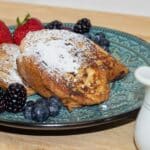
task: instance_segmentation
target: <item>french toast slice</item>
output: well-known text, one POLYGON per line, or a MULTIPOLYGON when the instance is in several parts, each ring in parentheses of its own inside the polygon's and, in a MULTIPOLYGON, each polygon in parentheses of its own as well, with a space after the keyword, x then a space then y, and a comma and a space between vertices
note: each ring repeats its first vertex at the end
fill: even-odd
MULTIPOLYGON (((16 58, 20 55, 20 51, 18 46, 14 44, 2 43, 4 44, 0 44, 0 88, 1 86, 4 90, 5 89, 10 85, 8 84, 15 83, 20 83, 25 85, 22 80, 19 74, 18 74, 16 62, 16 58)), ((35 93, 30 87, 26 85, 25 87, 26 87, 28 95, 31 95, 35 93)))
POLYGON ((29 32, 26 36, 22 41, 20 47, 22 54, 18 57, 17 62, 19 72, 25 81, 36 91, 44 97, 48 97, 52 95, 56 95, 60 97, 65 105, 70 109, 87 105, 92 105, 97 104, 104 101, 108 99, 110 90, 109 86, 109 82, 117 78, 121 74, 127 74, 128 70, 127 67, 122 64, 106 52, 93 42, 82 35, 74 33, 69 31, 63 30, 48 30, 44 29, 39 31, 29 32))

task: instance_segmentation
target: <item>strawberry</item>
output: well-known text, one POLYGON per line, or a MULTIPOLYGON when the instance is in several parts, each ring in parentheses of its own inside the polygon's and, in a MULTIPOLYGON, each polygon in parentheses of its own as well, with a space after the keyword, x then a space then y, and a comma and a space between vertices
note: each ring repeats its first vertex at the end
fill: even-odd
POLYGON ((0 20, 0 44, 3 43, 12 43, 12 36, 9 30, 9 29, 4 22, 0 20))
POLYGON ((36 18, 30 18, 30 15, 28 14, 23 21, 24 22, 20 22, 20 20, 18 17, 17 20, 18 25, 15 31, 14 32, 13 39, 14 43, 17 43, 15 44, 20 45, 21 41, 26 35, 29 31, 35 31, 39 30, 44 29, 44 27, 42 23, 36 18))

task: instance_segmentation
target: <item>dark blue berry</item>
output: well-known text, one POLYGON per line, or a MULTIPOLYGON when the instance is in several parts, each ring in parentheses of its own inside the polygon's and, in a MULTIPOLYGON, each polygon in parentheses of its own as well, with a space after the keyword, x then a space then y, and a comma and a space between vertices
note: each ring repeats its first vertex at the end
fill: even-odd
POLYGON ((60 109, 58 105, 54 104, 53 105, 49 105, 50 116, 54 117, 58 115, 60 111, 60 109))
POLYGON ((49 105, 49 103, 48 99, 42 98, 41 98, 37 100, 36 103, 47 106, 49 105))
POLYGON ((109 40, 105 39, 101 40, 99 44, 101 44, 99 45, 103 47, 104 46, 109 47, 110 43, 109 40))
POLYGON ((62 107, 62 103, 59 97, 55 96, 53 96, 49 98, 49 104, 50 106, 57 105, 59 109, 62 107))
POLYGON ((32 120, 36 121, 37 122, 42 122, 47 120, 50 114, 49 109, 47 106, 39 104, 40 103, 35 103, 33 107, 31 112, 32 120))
POLYGON ((32 120, 32 117, 31 112, 33 107, 35 103, 36 102, 30 101, 28 101, 25 106, 24 109, 23 114, 26 119, 32 120))
POLYGON ((95 36, 95 42, 98 44, 100 44, 102 40, 103 41, 105 38, 105 37, 104 33, 100 32, 101 33, 97 33, 95 36))
POLYGON ((105 38, 105 34, 102 32, 98 32, 100 33, 96 33, 96 37, 97 35, 101 38, 105 38))
POLYGON ((63 27, 63 23, 57 20, 55 20, 49 23, 44 27, 47 29, 62 29, 63 27))
POLYGON ((103 46, 103 49, 108 52, 110 52, 109 47, 110 46, 103 46))

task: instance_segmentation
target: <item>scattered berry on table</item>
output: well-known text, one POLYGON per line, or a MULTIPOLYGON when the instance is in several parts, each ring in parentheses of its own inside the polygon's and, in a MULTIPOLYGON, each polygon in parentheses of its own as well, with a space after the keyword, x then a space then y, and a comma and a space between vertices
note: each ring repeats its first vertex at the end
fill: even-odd
POLYGON ((26 102, 27 97, 27 93, 25 87, 22 85, 18 83, 12 83, 12 85, 11 83, 5 93, 4 98, 6 102, 6 111, 15 113, 20 112, 21 112, 26 102))
POLYGON ((24 22, 20 22, 20 20, 21 19, 17 18, 17 23, 18 25, 15 31, 14 32, 13 37, 14 43, 17 43, 15 44, 20 45, 21 41, 26 35, 29 31, 35 31, 39 30, 44 29, 44 27, 40 20, 39 20, 36 18, 31 18, 29 14, 27 14, 27 15, 23 21, 24 22))
POLYGON ((89 32, 92 25, 91 24, 90 20, 87 18, 83 18, 79 20, 78 20, 76 24, 74 25, 73 30, 74 32, 83 34, 89 32))
POLYGON ((57 20, 55 20, 49 23, 44 27, 47 29, 62 29, 63 27, 63 23, 57 20))
POLYGON ((31 112, 33 107, 35 103, 36 102, 31 101, 27 101, 29 102, 25 102, 27 103, 25 104, 23 114, 26 119, 32 120, 32 117, 31 112))
POLYGON ((31 111, 32 120, 33 120, 37 122, 42 122, 47 120, 50 114, 48 106, 42 105, 38 103, 35 103, 31 111))
POLYGON ((0 88, 0 113, 1 113, 5 111, 6 103, 4 97, 5 92, 0 88))
POLYGON ((10 33, 9 29, 4 22, 0 20, 0 44, 5 43, 13 43, 11 32, 10 33))

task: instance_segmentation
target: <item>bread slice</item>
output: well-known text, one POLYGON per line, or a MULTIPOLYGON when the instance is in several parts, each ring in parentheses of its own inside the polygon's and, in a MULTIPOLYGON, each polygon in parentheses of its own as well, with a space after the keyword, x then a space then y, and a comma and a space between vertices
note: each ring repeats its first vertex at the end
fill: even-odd
MULTIPOLYGON (((17 68, 16 62, 16 58, 20 55, 20 51, 18 46, 14 44, 2 43, 4 44, 0 44, 0 88, 1 86, 4 90, 5 89, 10 85, 8 84, 15 83, 19 83, 24 84, 22 80, 22 79, 18 73, 17 68)), ((26 85, 25 87, 26 87, 28 95, 31 95, 35 93, 30 87, 26 85)))
POLYGON ((43 96, 48 97, 52 95, 56 95, 60 97, 65 105, 70 109, 86 105, 90 105, 97 104, 104 101, 108 99, 110 90, 109 86, 109 82, 113 80, 118 77, 121 73, 125 74, 129 71, 126 67, 110 55, 94 43, 82 35, 74 33, 69 31, 63 30, 48 30, 44 29, 39 31, 29 32, 23 40, 20 47, 22 54, 17 58, 18 69, 20 73, 23 78, 32 88, 43 96))

